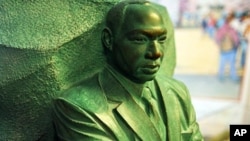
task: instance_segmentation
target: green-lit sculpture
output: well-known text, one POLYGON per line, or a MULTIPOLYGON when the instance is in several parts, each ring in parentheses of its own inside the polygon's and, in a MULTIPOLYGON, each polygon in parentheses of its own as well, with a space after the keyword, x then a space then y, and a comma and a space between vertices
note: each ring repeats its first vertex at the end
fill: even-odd
MULTIPOLYGON (((106 25, 101 34, 102 43, 107 60, 107 64, 103 70, 63 91, 54 101, 54 121, 58 140, 65 141, 90 141, 95 140, 128 141, 140 140, 147 141, 202 141, 203 139, 196 121, 195 114, 187 89, 182 83, 168 76, 162 71, 158 73, 162 64, 171 61, 163 59, 168 49, 169 42, 173 42, 173 34, 171 30, 170 21, 166 11, 162 6, 145 1, 139 0, 121 1, 109 11, 106 18, 106 25)), ((93 64, 97 61, 96 59, 93 64)))

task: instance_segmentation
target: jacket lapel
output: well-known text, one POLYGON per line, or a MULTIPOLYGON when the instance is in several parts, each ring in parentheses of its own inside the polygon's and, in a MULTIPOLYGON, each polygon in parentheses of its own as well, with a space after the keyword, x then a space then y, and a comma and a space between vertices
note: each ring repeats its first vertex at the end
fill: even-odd
POLYGON ((181 139, 181 128, 179 111, 178 111, 180 107, 177 105, 179 105, 177 99, 176 95, 173 90, 168 87, 164 81, 159 81, 159 79, 157 79, 157 82, 161 92, 163 99, 163 100, 165 107, 167 118, 167 133, 169 141, 180 141, 181 139))
MULTIPOLYGON (((138 137, 145 141, 156 141, 161 140, 160 137, 153 124, 150 120, 146 114, 140 107, 132 98, 131 96, 112 75, 108 70, 105 70, 100 74, 99 78, 99 82, 105 93, 109 101, 117 102, 117 106, 115 106, 113 110, 117 111, 117 112, 120 116, 135 133, 138 137)), ((101 116, 99 117, 105 120, 105 117, 101 116)))
POLYGON ((146 114, 130 97, 128 100, 123 102, 116 110, 127 123, 134 132, 144 141, 158 141, 162 139, 160 137, 154 126, 146 114))

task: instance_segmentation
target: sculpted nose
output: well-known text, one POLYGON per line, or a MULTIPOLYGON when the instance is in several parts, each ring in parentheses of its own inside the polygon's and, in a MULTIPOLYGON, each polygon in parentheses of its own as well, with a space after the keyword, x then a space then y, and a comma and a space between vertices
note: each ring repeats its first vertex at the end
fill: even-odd
POLYGON ((163 54, 162 53, 161 47, 160 47, 159 43, 158 43, 155 41, 153 41, 148 47, 146 55, 146 58, 151 59, 156 59, 160 58, 163 54))

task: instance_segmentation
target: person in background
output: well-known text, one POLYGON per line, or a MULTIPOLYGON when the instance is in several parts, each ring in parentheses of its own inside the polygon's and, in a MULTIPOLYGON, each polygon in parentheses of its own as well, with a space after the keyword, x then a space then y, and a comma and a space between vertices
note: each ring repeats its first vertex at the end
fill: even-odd
POLYGON ((207 17, 205 15, 202 19, 201 24, 203 34, 207 34, 207 17))
POLYGON ((237 82, 239 81, 239 77, 237 73, 236 66, 236 58, 237 48, 239 44, 239 37, 237 32, 230 24, 231 22, 234 18, 234 14, 232 13, 226 16, 225 24, 223 25, 217 30, 215 38, 220 50, 220 58, 219 65, 218 76, 220 80, 224 80, 225 76, 225 68, 227 64, 231 67, 230 68, 229 73, 232 80, 237 82))
POLYGON ((207 31, 211 39, 214 39, 215 34, 216 30, 216 20, 213 13, 211 13, 213 12, 209 13, 207 21, 207 31))
POLYGON ((247 28, 249 27, 250 23, 250 11, 245 11, 241 16, 240 22, 241 22, 240 30, 241 36, 241 47, 242 51, 241 58, 241 66, 243 69, 244 70, 246 58, 246 54, 249 42, 248 37, 247 28))
POLYGON ((250 38, 250 11, 248 11, 247 10, 246 15, 243 21, 244 23, 243 30, 243 34, 246 39, 247 39, 248 43, 249 46, 250 38))
POLYGON ((223 12, 217 20, 216 25, 216 30, 222 27, 225 23, 226 17, 227 15, 224 13, 223 12))

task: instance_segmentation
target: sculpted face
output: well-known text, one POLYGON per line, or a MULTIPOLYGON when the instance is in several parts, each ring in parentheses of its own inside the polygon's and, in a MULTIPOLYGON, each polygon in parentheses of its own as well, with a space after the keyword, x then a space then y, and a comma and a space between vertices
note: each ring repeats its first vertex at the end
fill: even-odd
POLYGON ((165 44, 167 37, 167 31, 163 21, 162 17, 157 9, 151 5, 130 5, 127 9, 125 14, 124 21, 114 36, 113 43, 112 51, 113 57, 112 59, 117 69, 124 75, 133 81, 139 83, 143 83, 152 80, 155 76, 159 69, 164 55, 163 51, 166 44, 165 44))

